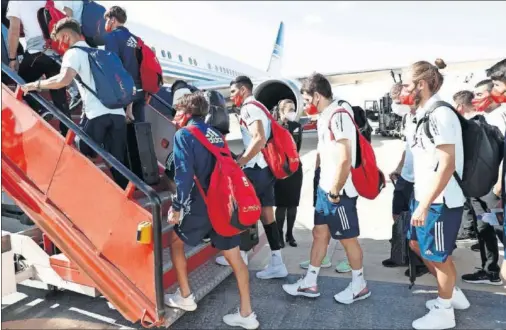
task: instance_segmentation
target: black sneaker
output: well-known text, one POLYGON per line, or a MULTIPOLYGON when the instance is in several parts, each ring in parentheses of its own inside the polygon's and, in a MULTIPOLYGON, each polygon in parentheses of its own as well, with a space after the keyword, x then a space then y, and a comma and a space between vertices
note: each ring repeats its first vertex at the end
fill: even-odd
POLYGON ((382 263, 383 266, 389 268, 404 266, 407 264, 402 265, 397 263, 396 262, 389 258, 390 259, 383 260, 382 263))
POLYGON ((466 274, 462 276, 462 280, 465 282, 475 284, 485 284, 499 286, 503 284, 498 272, 487 272, 483 269, 479 269, 479 270, 472 274, 466 274))
POLYGON ((477 239, 475 236, 468 233, 462 233, 464 234, 459 234, 457 237, 457 241, 460 242, 471 242, 475 243, 477 239))

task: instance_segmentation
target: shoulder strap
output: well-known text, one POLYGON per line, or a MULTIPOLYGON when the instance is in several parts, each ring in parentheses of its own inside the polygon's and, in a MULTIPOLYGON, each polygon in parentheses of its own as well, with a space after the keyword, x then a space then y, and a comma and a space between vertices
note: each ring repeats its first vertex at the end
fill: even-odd
MULTIPOLYGON (((78 75, 76 75, 75 79, 84 87, 91 93, 99 100, 100 100, 99 96, 98 95, 95 91, 82 81, 81 77, 78 75)), ((72 46, 68 49, 80 49, 84 51, 88 54, 88 59, 90 55, 90 50, 86 47, 78 46, 72 46)), ((91 64, 90 66, 90 72, 91 70, 91 64)), ((91 72, 90 73, 91 75, 91 72)))
POLYGON ((338 108, 333 111, 330 117, 328 129, 331 130, 331 126, 332 120, 335 115, 339 113, 346 113, 350 118, 355 126, 356 130, 359 131, 361 131, 360 130, 353 117, 348 111, 343 108, 338 108))
POLYGON ((452 111, 456 112, 452 105, 444 101, 436 101, 427 111, 424 116, 424 118, 417 123, 416 132, 423 121, 424 125, 424 132, 433 144, 434 140, 429 128, 430 123, 429 120, 430 114, 432 114, 437 108, 442 107, 444 106, 449 108, 453 110, 452 111))
POLYGON ((217 158, 223 156, 222 153, 225 153, 226 155, 230 155, 229 151, 227 150, 227 146, 228 146, 226 141, 224 137, 223 139, 224 143, 224 147, 218 147, 212 144, 198 128, 194 125, 190 125, 183 128, 188 130, 203 146, 217 158))
POLYGON ((264 112, 271 121, 276 121, 274 117, 272 115, 263 104, 255 100, 247 102, 242 106, 249 104, 252 104, 256 106, 262 110, 264 111, 264 112))

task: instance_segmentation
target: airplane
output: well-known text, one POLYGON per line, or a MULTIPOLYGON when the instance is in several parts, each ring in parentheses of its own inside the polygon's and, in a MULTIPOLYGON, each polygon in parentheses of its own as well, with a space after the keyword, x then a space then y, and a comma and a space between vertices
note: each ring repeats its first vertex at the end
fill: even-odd
MULTIPOLYGON (((164 83, 168 85, 177 80, 183 80, 202 90, 217 90, 228 99, 230 81, 240 75, 245 75, 251 78, 254 85, 254 96, 269 109, 275 106, 281 99, 287 98, 291 99, 296 103, 297 111, 297 120, 304 115, 303 107, 303 101, 300 94, 301 81, 307 77, 283 77, 281 73, 284 51, 284 37, 285 27, 284 23, 280 22, 267 71, 263 71, 229 57, 187 42, 174 36, 155 30, 136 22, 127 22, 126 25, 132 33, 141 36, 144 40, 155 52, 163 69, 164 83)), ((387 67, 378 69, 357 71, 337 72, 324 74, 333 87, 348 85, 355 85, 393 78, 394 82, 400 80, 402 73, 408 67, 387 67)), ((498 58, 462 62, 448 63, 444 71, 445 75, 458 72, 468 73, 477 70, 484 70, 502 59, 498 58)))

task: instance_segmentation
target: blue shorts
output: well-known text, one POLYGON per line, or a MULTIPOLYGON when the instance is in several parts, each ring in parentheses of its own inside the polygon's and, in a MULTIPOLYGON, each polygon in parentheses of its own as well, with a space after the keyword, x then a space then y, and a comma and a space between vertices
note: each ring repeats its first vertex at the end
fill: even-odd
POLYGON ((197 198, 199 199, 191 204, 190 212, 184 216, 180 224, 174 226, 174 230, 182 241, 191 246, 196 246, 202 243, 202 239, 209 235, 212 245, 220 250, 229 250, 240 245, 240 234, 232 237, 223 237, 215 232, 207 215, 207 210, 201 198, 197 198))
POLYGON ((357 209, 356 207, 357 197, 351 198, 341 195, 339 203, 335 204, 329 201, 326 192, 318 186, 317 193, 317 197, 314 215, 314 225, 328 225, 332 238, 337 240, 354 238, 358 237, 360 233, 359 226, 357 209))
POLYGON ((400 215, 402 212, 409 211, 410 207, 410 200, 413 193, 414 187, 414 183, 407 181, 400 176, 399 177, 394 187, 392 206, 392 215, 400 215))
POLYGON ((262 207, 275 206, 275 195, 274 188, 276 180, 269 167, 264 168, 262 169, 257 166, 251 168, 246 168, 242 170, 253 185, 258 198, 259 198, 262 207))
MULTIPOLYGON (((449 208, 442 204, 432 204, 429 211, 424 227, 415 227, 411 225, 407 237, 411 240, 418 241, 422 257, 430 261, 442 263, 446 261, 448 257, 452 255, 462 219, 463 207, 449 208)), ((411 213, 414 212, 419 202, 413 199, 411 202, 411 213)))

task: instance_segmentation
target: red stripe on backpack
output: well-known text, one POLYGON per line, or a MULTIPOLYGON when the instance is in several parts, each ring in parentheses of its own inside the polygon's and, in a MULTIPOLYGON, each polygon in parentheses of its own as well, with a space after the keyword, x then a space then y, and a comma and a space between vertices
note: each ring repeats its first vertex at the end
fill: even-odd
POLYGON ((329 128, 331 135, 331 139, 335 139, 331 129, 332 118, 339 113, 346 113, 351 119, 355 126, 357 135, 357 155, 356 160, 358 165, 354 168, 352 164, 351 171, 352 181, 358 194, 363 197, 371 200, 377 197, 386 184, 384 175, 377 165, 374 150, 372 146, 366 138, 362 135, 352 115, 343 108, 334 110, 331 116, 329 123, 329 128))
POLYGON ((140 75, 142 86, 143 91, 153 94, 156 94, 160 89, 163 83, 163 78, 162 69, 154 51, 150 47, 145 44, 141 38, 137 37, 137 46, 140 51, 139 67, 140 75))
POLYGON ((197 186, 204 199, 211 224, 216 233, 222 236, 227 237, 234 236, 244 231, 253 225, 260 219, 261 211, 261 205, 253 186, 240 167, 231 156, 231 152, 227 144, 225 139, 223 139, 225 144, 221 148, 211 144, 202 132, 195 126, 187 126, 186 128, 207 150, 213 154, 216 159, 216 163, 210 178, 210 183, 206 194, 197 177, 194 177, 197 186))
POLYGON ((278 179, 285 179, 297 171, 300 165, 300 159, 295 141, 289 131, 280 125, 262 103, 255 101, 250 101, 244 104, 253 104, 262 110, 267 116, 271 123, 271 135, 268 139, 265 148, 262 149, 262 153, 266 161, 274 176, 278 179))

